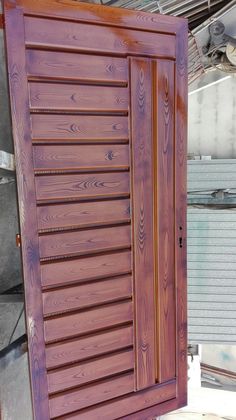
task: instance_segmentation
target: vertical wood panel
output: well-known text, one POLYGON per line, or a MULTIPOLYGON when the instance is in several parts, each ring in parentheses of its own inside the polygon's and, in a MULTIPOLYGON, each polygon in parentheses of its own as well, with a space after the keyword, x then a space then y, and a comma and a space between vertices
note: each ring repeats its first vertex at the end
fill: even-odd
POLYGON ((155 320, 154 297, 154 281, 153 228, 153 156, 152 133, 152 95, 151 60, 140 58, 134 59, 130 59, 131 101, 132 114, 131 119, 132 141, 132 155, 133 175, 132 186, 133 206, 132 210, 133 218, 134 262, 135 294, 135 326, 136 336, 135 340, 136 356, 136 383, 137 389, 142 389, 155 383, 155 358, 154 335, 155 320))
POLYGON ((34 417, 35 420, 49 419, 49 410, 46 371, 45 351, 42 312, 42 302, 37 227, 36 202, 33 172, 31 136, 27 84, 27 80, 25 72, 25 55, 23 15, 21 10, 17 9, 7 9, 5 6, 6 40, 8 52, 8 69, 11 107, 13 134, 16 159, 17 177, 22 245, 22 253, 25 295, 26 317, 31 383, 34 417))
POLYGON ((176 116, 176 127, 175 180, 175 206, 176 238, 175 246, 176 254, 176 298, 177 320, 177 379, 178 385, 177 389, 179 402, 179 406, 187 405, 187 279, 186 224, 186 211, 187 193, 186 184, 187 162, 187 75, 187 22, 183 22, 182 26, 177 35, 177 43, 176 48, 177 52, 176 75, 176 92, 175 96, 176 116), (179 237, 182 237, 182 249, 179 245, 179 237))
POLYGON ((174 231, 175 227, 174 220, 174 142, 174 63, 170 61, 159 61, 154 64, 154 77, 156 77, 157 94, 154 100, 158 100, 156 108, 158 113, 156 130, 157 134, 157 171, 155 175, 157 190, 155 206, 157 210, 157 252, 156 256, 157 266, 157 289, 156 293, 157 299, 157 337, 158 355, 157 378, 159 382, 165 382, 175 377, 175 372, 176 328, 175 324, 176 320, 175 307, 175 276, 174 231))

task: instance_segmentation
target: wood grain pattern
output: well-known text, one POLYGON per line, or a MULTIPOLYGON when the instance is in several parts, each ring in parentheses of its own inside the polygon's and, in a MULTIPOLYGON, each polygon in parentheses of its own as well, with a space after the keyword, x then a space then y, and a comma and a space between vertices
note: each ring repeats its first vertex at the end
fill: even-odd
POLYGON ((72 367, 66 368, 51 372, 48 375, 48 385, 49 393, 53 393, 66 390, 78 386, 83 385, 96 380, 105 378, 115 374, 122 373, 129 370, 132 370, 134 362, 133 357, 133 350, 126 350, 126 351, 110 355, 97 359, 78 364, 72 367))
POLYGON ((132 117, 131 121, 132 133, 132 159, 133 173, 132 188, 133 210, 134 248, 134 265, 135 297, 136 355, 136 385, 138 390, 142 389, 155 384, 155 352, 154 333, 155 329, 154 286, 154 269, 153 228, 153 161, 152 128, 152 90, 151 61, 147 59, 138 58, 140 59, 131 59, 130 63, 131 67, 131 97, 132 117))
POLYGON ((106 281, 98 281, 95 283, 90 283, 74 287, 72 287, 60 290, 45 292, 43 295, 43 307, 44 315, 59 313, 65 311, 79 309, 84 309, 84 308, 105 303, 112 302, 132 297, 132 279, 130 275, 128 276, 120 277, 104 280, 106 281))
POLYGON ((187 25, 183 20, 138 12, 91 5, 65 0, 4 0, 13 127, 16 150, 21 219, 31 377, 35 420, 65 419, 102 420, 128 419, 143 420, 153 418, 186 403, 187 366, 186 315, 186 192, 185 181, 186 137, 186 90, 187 25), (178 248, 179 236, 183 238, 183 248, 178 248))
POLYGON ((35 179, 37 200, 42 201, 62 201, 66 199, 93 199, 129 196, 129 173, 97 173, 99 174, 63 175, 40 176, 35 179))
POLYGON ((64 256, 70 257, 72 255, 83 255, 98 252, 115 250, 127 248, 131 247, 131 235, 130 226, 117 226, 113 227, 101 228, 77 231, 68 233, 65 232, 47 235, 43 235, 39 239, 40 258, 50 258, 64 256))
POLYGON ((34 114, 36 115, 31 115, 33 139, 45 140, 49 139, 60 140, 103 140, 107 139, 124 140, 128 139, 128 121, 127 117, 109 116, 104 117, 98 116, 85 116, 67 115, 42 115, 34 114))
POLYGON ((182 28, 178 31, 176 48, 178 56, 176 66, 176 91, 175 95, 176 117, 176 124, 175 128, 176 132, 175 177, 175 235, 176 245, 175 249, 176 267, 176 298, 177 320, 177 340, 176 344, 177 352, 177 371, 178 395, 179 405, 187 405, 187 309, 187 254, 186 239, 187 235, 186 214, 187 190, 187 184, 186 180, 187 172, 187 97, 187 56, 186 52, 188 43, 186 30, 187 24, 183 21, 182 28), (182 237, 182 248, 179 247, 179 237, 182 237))
POLYGON ((8 10, 4 9, 6 31, 7 59, 11 110, 15 156, 16 156, 17 180, 19 203, 21 234, 21 247, 23 266, 26 319, 26 324, 28 339, 29 358, 33 413, 35 420, 49 419, 49 410, 47 384, 45 361, 45 353, 42 312, 42 301, 40 276, 39 255, 37 232, 37 223, 35 189, 33 174, 30 120, 28 104, 27 79, 25 72, 25 60, 24 29, 23 14, 21 10, 15 8, 8 10))
POLYGON ((145 390, 133 393, 102 404, 67 415, 62 417, 62 420, 117 420, 117 413, 119 413, 119 418, 125 419, 140 420, 151 420, 160 414, 160 415, 164 414, 170 410, 174 409, 178 406, 176 402, 176 381, 171 381, 170 383, 154 386, 145 390), (145 413, 147 413, 147 417, 145 417, 145 413))
POLYGON ((126 85, 128 81, 128 69, 127 60, 122 58, 95 55, 91 55, 88 61, 88 56, 84 54, 57 52, 46 51, 40 50, 32 50, 28 49, 26 52, 27 72, 30 78, 36 78, 72 81, 78 81, 94 83, 126 85))
POLYGON ((61 395, 55 396, 50 398, 49 402, 50 406, 50 413, 52 418, 78 410, 91 405, 123 395, 132 391, 133 387, 134 378, 132 372, 121 376, 115 377, 109 380, 106 380, 91 386, 82 388, 65 393, 61 395))
POLYGON ((132 321, 133 317, 133 311, 132 302, 121 303, 113 304, 83 312, 67 315, 60 317, 46 320, 44 324, 45 336, 45 341, 50 342, 77 336, 90 333, 118 325, 124 324, 132 321))
POLYGON ((142 32, 133 30, 126 31, 118 28, 115 29, 110 26, 105 26, 84 24, 80 24, 72 22, 60 22, 56 20, 46 19, 31 17, 25 17, 25 31, 26 45, 30 47, 35 47, 59 49, 82 52, 86 51, 120 55, 134 54, 138 55, 146 54, 161 57, 175 58, 175 37, 172 35, 165 35, 157 33, 142 32))
POLYGON ((40 110, 80 111, 87 112, 92 111, 101 113, 112 112, 128 112, 128 89, 120 87, 88 86, 83 85, 39 83, 30 83, 29 85, 30 103, 31 109, 40 110))
POLYGON ((127 170, 129 167, 129 150, 128 145, 95 145, 91 146, 83 145, 38 145, 33 147, 34 165, 36 171, 54 170, 62 170, 66 171, 75 170, 79 171, 81 170, 85 171, 112 170, 127 170))
POLYGON ((135 29, 139 28, 144 30, 165 33, 171 33, 176 34, 181 27, 181 25, 184 20, 183 18, 178 18, 173 19, 172 16, 147 13, 140 11, 133 11, 121 8, 115 8, 98 5, 82 3, 78 5, 73 3, 71 0, 64 0, 62 4, 60 0, 41 0, 40 3, 36 0, 17 0, 17 5, 23 7, 25 12, 32 15, 53 17, 59 19, 67 19, 76 21, 97 23, 107 25, 112 25, 120 27, 134 28, 135 29))
POLYGON ((157 377, 159 382, 165 382, 176 377, 176 361, 174 355, 176 351, 176 324, 175 301, 175 244, 174 237, 175 233, 174 214, 174 167, 174 107, 173 92, 175 92, 174 77, 174 66, 173 62, 167 61, 157 61, 157 67, 154 65, 158 96, 156 97, 157 103, 158 117, 156 122, 157 126, 157 138, 158 142, 155 146, 157 151, 158 159, 156 178, 157 187, 157 199, 156 206, 158 214, 157 221, 158 225, 157 271, 158 275, 157 294, 157 311, 158 315, 157 324, 158 368, 157 377))
POLYGON ((107 255, 92 256, 88 258, 83 258, 72 260, 44 264, 41 266, 42 278, 42 285, 45 287, 64 285, 69 285, 73 283, 91 280, 129 273, 131 270, 131 255, 130 251, 114 253, 107 255))
POLYGON ((129 199, 124 199, 120 200, 101 201, 86 203, 73 203, 61 204, 50 206, 41 206, 37 208, 38 221, 39 229, 43 230, 68 228, 75 227, 83 227, 101 225, 129 222, 130 220, 130 203, 129 199))
POLYGON ((46 347, 46 364, 47 368, 54 368, 77 362, 97 356, 99 356, 130 347, 133 343, 133 326, 125 326, 120 328, 119 328, 82 338, 76 339, 63 343, 50 345, 46 347))
MULTIPOLYGON (((157 410, 157 406, 155 404, 154 406, 147 408, 123 417, 122 420, 154 420, 152 419, 156 417, 157 410)), ((177 400, 176 398, 167 398, 165 402, 164 398, 161 403, 160 401, 158 404, 158 415, 162 416, 163 415, 167 413, 171 412, 177 409, 178 405, 177 400)), ((164 388, 169 394, 170 392, 170 384, 164 384, 165 388, 164 388)), ((149 394, 151 394, 151 391, 149 391, 149 394)), ((172 386, 173 388, 173 384, 171 384, 172 386)))

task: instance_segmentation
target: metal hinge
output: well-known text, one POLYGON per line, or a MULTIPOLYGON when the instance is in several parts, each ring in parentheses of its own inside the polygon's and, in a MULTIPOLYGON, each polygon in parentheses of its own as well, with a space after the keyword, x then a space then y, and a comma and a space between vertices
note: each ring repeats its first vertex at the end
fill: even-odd
POLYGON ((0 16, 0 29, 5 29, 5 18, 4 14, 1 13, 0 16))
POLYGON ((21 235, 20 234, 16 234, 16 246, 20 248, 21 246, 21 235))

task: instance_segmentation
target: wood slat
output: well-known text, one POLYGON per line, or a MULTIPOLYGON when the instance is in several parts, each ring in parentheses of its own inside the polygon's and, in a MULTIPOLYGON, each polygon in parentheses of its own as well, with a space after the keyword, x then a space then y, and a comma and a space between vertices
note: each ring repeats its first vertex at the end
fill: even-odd
POLYGON ((133 326, 127 326, 118 329, 114 329, 107 332, 101 332, 98 334, 87 337, 81 338, 67 342, 58 344, 54 344, 46 347, 46 364, 47 368, 54 368, 68 364, 78 362, 93 357, 109 353, 118 350, 124 349, 133 345, 133 326))
POLYGON ((28 75, 32 78, 60 79, 70 81, 77 81, 114 84, 126 85, 128 80, 128 67, 126 59, 113 57, 91 55, 88 61, 88 55, 75 53, 55 52, 39 50, 26 50, 27 71, 28 75))
POLYGON ((78 386, 80 386, 96 380, 105 378, 115 374, 121 373, 133 369, 134 360, 133 354, 133 350, 129 350, 110 355, 97 359, 75 365, 72 367, 61 369, 53 372, 49 372, 48 377, 48 385, 49 393, 54 393, 78 386))
MULTIPOLYGON (((14 151, 16 159, 16 166, 18 197, 21 204, 19 205, 20 227, 22 237, 21 244, 22 266, 22 273, 24 277, 24 288, 27 336, 29 371, 32 396, 32 414, 35 420, 49 419, 49 410, 45 356, 45 347, 43 325, 39 251, 38 247, 37 226, 36 199, 32 160, 30 116, 28 106, 28 93, 27 78, 25 72, 24 18, 22 9, 16 8, 14 3, 10 10, 6 10, 4 1, 4 9, 5 25, 4 36, 6 41, 7 55, 6 53, 10 98, 12 131, 14 142, 14 151)), ((13 265, 13 259, 11 255, 13 265)))
POLYGON ((88 86, 80 85, 48 83, 29 83, 30 103, 31 109, 43 110, 44 109, 51 110, 74 111, 93 111, 102 113, 109 112, 128 112, 128 89, 120 87, 88 86))
POLYGON ((145 54, 163 57, 175 58, 175 36, 156 33, 144 32, 115 28, 108 26, 101 26, 54 20, 29 17, 25 16, 25 35, 26 45, 32 47, 48 48, 68 50, 81 52, 85 51, 103 53, 123 55, 132 54, 145 54), (42 26, 44 29, 42 32, 42 26))
POLYGON ((39 238, 40 258, 49 258, 64 256, 68 257, 72 255, 82 255, 96 252, 116 250, 131 247, 131 231, 130 226, 115 226, 117 227, 105 228, 99 228, 80 231, 76 231, 68 233, 66 232, 44 235, 39 238))
POLYGON ((101 402, 107 400, 129 393, 133 391, 134 383, 134 378, 132 373, 115 377, 111 379, 103 381, 99 383, 72 391, 53 397, 49 400, 50 412, 52 418, 84 408, 101 402))
POLYGON ((54 314, 59 312, 78 309, 82 309, 90 306, 102 304, 104 303, 117 301, 126 298, 130 298, 132 295, 132 278, 129 274, 128 276, 114 278, 103 281, 99 281, 95 283, 91 283, 59 290, 46 292, 43 295, 43 309, 44 315, 54 314))
POLYGON ((63 261, 47 264, 43 264, 41 268, 42 286, 47 287, 51 286, 68 285, 72 283, 112 276, 129 273, 131 270, 131 253, 128 251, 122 252, 105 255, 94 256, 85 258, 81 258, 73 260, 63 261))
POLYGON ((133 174, 132 183, 134 246, 134 263, 135 297, 136 353, 136 385, 138 390, 142 389, 155 384, 155 349, 154 345, 155 323, 155 316, 154 299, 155 295, 154 284, 154 253, 153 242, 154 238, 153 231, 154 208, 153 204, 153 149, 152 145, 153 141, 152 136, 152 91, 151 60, 142 58, 131 59, 131 95, 132 117, 131 121, 132 133, 132 156, 133 174))
POLYGON ((130 222, 130 199, 121 199, 123 200, 107 201, 102 201, 86 203, 73 203, 61 204, 50 206, 41 206, 37 208, 38 222, 39 229, 58 229, 74 227, 81 227, 92 226, 102 224, 108 224, 124 222, 130 222))
POLYGON ((103 329, 133 321, 133 307, 132 302, 121 303, 113 304, 75 314, 66 315, 61 317, 46 320, 44 324, 45 338, 45 342, 51 342, 94 332, 103 329))
POLYGON ((31 115, 33 139, 44 140, 64 140, 98 140, 103 141, 107 139, 120 140, 124 140, 128 139, 128 120, 126 116, 87 116, 67 115, 42 115, 34 114, 31 115))
POLYGON ((129 145, 58 145, 35 145, 33 149, 34 167, 36 171, 45 170, 88 170, 92 171, 105 170, 117 170, 121 169, 125 170, 129 168, 129 145))
POLYGON ((181 26, 183 19, 176 16, 174 20, 172 16, 147 13, 137 10, 131 10, 120 8, 115 8, 92 4, 87 4, 82 2, 78 4, 70 1, 66 1, 66 8, 64 3, 61 3, 56 0, 41 0, 40 3, 36 0, 17 0, 17 4, 21 6, 27 14, 47 16, 59 19, 67 19, 76 21, 97 23, 107 25, 111 25, 136 29, 138 27, 143 30, 175 34, 181 26))
POLYGON ((51 201, 55 200, 76 199, 93 199, 118 197, 127 196, 129 195, 129 173, 96 173, 98 174, 64 175, 53 175, 37 177, 35 180, 37 200, 46 200, 51 201))
POLYGON ((156 82, 158 95, 155 99, 158 112, 157 120, 155 121, 157 134, 156 152, 158 156, 158 161, 156 177, 157 189, 156 205, 157 211, 157 234, 158 238, 157 261, 157 289, 157 334, 158 358, 157 377, 159 382, 165 382, 172 379, 176 376, 176 362, 173 356, 176 346, 176 324, 175 301, 175 235, 174 212, 174 119, 174 104, 172 97, 175 90, 174 77, 174 62, 164 61, 157 61, 157 65, 154 68, 154 75, 156 82), (171 348, 171 352, 166 350, 171 348))
POLYGON ((132 420, 147 420, 154 419, 160 414, 164 414, 177 408, 178 406, 178 401, 176 398, 176 381, 172 381, 172 382, 156 386, 137 392, 133 392, 123 397, 117 398, 115 400, 109 401, 103 404, 93 406, 93 407, 76 412, 61 418, 61 420, 117 420, 117 412, 120 418, 128 420, 132 417, 132 420), (144 412, 139 410, 143 410, 146 408, 148 413, 146 417, 146 409, 144 412), (162 406, 163 401, 165 407, 163 410, 162 406), (149 410, 148 407, 152 407, 149 410))

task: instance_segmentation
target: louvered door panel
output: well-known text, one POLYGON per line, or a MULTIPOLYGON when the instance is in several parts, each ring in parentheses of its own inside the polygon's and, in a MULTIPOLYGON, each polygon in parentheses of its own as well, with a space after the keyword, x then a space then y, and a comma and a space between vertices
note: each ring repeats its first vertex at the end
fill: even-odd
POLYGON ((21 218, 23 264, 25 281, 27 323, 34 417, 38 420, 47 420, 57 418, 70 419, 108 420, 135 415, 137 419, 147 418, 151 406, 157 415, 184 404, 186 394, 185 253, 185 249, 177 250, 179 235, 185 235, 185 187, 184 182, 185 142, 186 24, 180 19, 159 18, 156 23, 147 14, 116 10, 111 13, 107 9, 68 1, 65 5, 58 1, 41 0, 40 4, 34 0, 17 0, 14 5, 6 0, 5 4, 8 63, 21 218))

